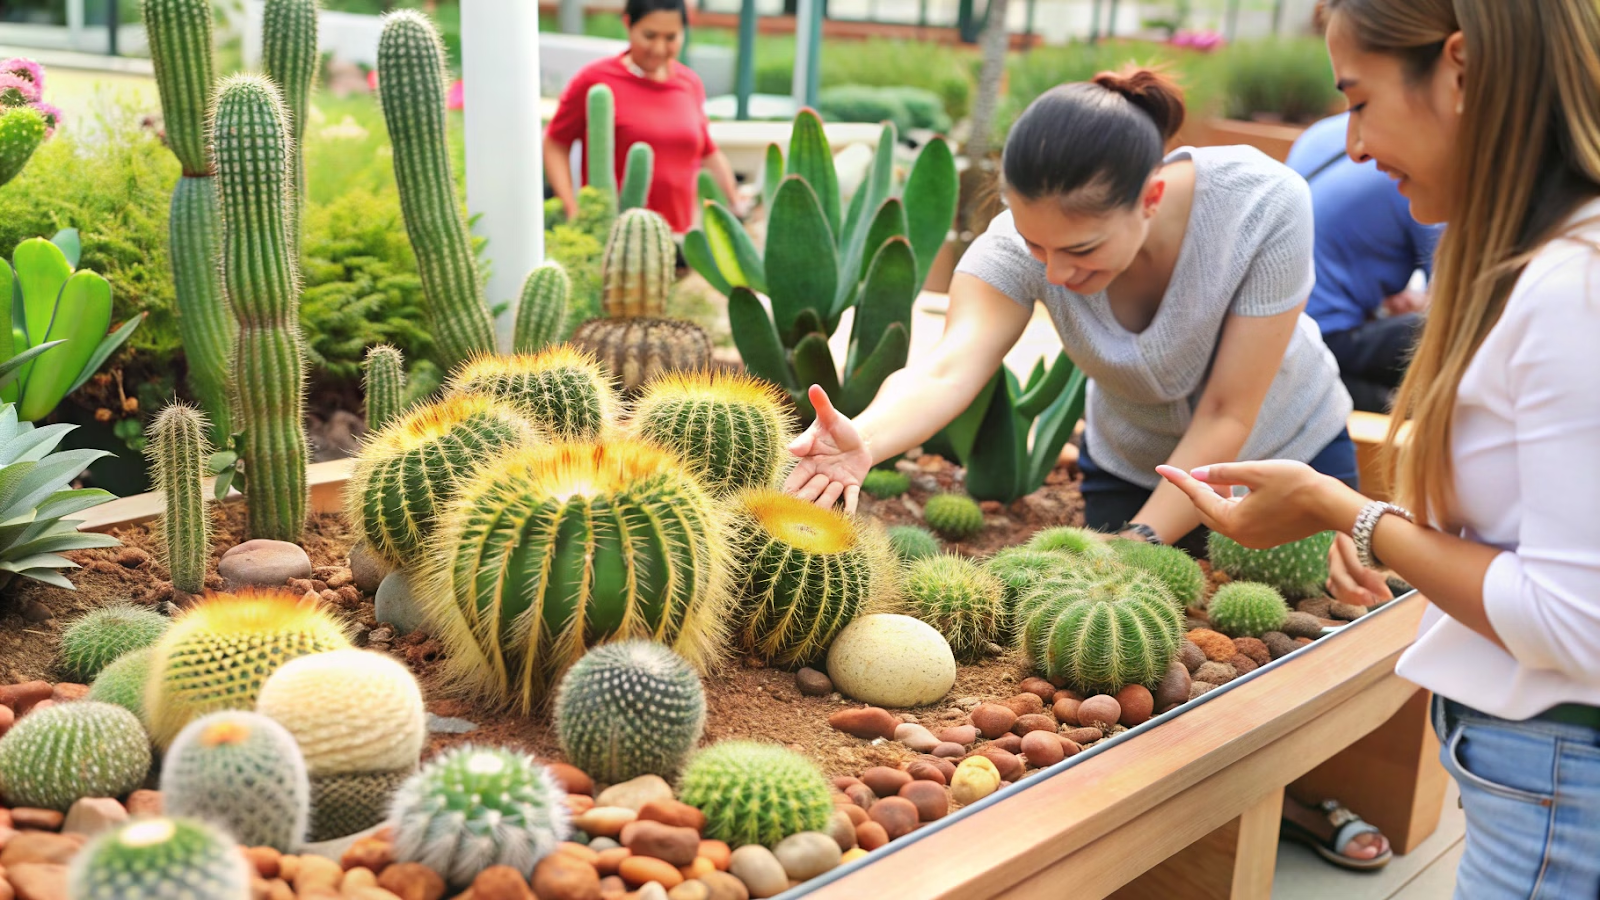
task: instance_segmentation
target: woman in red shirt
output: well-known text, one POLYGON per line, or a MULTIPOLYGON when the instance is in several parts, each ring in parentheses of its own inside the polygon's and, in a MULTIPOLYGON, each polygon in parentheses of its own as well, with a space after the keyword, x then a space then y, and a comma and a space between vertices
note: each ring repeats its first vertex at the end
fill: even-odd
POLYGON ((583 68, 566 87, 544 138, 545 177, 571 220, 578 213, 570 161, 571 145, 587 135, 587 94, 594 84, 607 84, 615 98, 615 168, 620 182, 630 146, 643 141, 654 149, 654 171, 646 206, 664 217, 677 235, 695 226, 700 168, 706 167, 726 196, 736 198, 736 184, 729 160, 712 142, 704 109, 705 93, 701 80, 691 69, 677 61, 688 22, 684 0, 628 0, 624 13, 630 47, 622 56, 599 60, 583 68))

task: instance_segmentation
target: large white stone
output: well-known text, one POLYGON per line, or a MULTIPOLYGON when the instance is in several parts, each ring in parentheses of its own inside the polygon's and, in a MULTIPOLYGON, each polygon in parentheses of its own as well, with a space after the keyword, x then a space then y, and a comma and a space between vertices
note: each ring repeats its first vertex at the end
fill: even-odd
POLYGON ((956 675, 956 663, 948 641, 931 626, 911 616, 895 614, 873 614, 857 618, 838 635, 828 653, 827 669, 836 689, 853 699, 883 707, 915 707, 937 702, 952 688, 956 675))

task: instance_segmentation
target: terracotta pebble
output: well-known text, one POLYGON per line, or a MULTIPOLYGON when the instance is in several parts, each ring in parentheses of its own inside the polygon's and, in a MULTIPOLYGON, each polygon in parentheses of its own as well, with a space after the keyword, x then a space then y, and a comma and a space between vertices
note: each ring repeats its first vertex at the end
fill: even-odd
POLYGON ((1060 724, 1075 726, 1079 724, 1078 714, 1081 701, 1068 697, 1063 697, 1053 702, 1052 713, 1060 724))
POLYGON ((1101 729, 1091 726, 1086 726, 1066 731, 1062 733, 1064 737, 1080 745, 1092 743, 1099 740, 1104 736, 1101 729))
POLYGON ((676 867, 688 866, 696 859, 700 837, 695 829, 669 825, 653 820, 637 820, 624 827, 620 836, 621 843, 636 856, 644 856, 662 860, 676 867))
POLYGON ((948 783, 942 768, 930 762, 920 760, 910 763, 906 771, 915 780, 934 783, 942 787, 948 783))
POLYGON ((1154 709, 1154 699, 1150 690, 1139 684, 1128 684, 1114 696, 1121 711, 1119 722, 1124 726, 1131 728, 1143 723, 1152 716, 1154 709))
POLYGON ((1268 647, 1261 639, 1253 637, 1239 637, 1234 639, 1234 643, 1239 652, 1248 657, 1259 666, 1264 666, 1271 662, 1272 656, 1268 647))
POLYGON ((895 796, 902 786, 912 781, 912 776, 906 772, 885 766, 875 766, 862 773, 861 780, 879 798, 895 796))
POLYGON ((1079 720, 1085 725, 1096 725, 1103 729, 1118 723, 1121 717, 1121 708, 1116 699, 1107 695, 1096 695, 1083 702, 1079 710, 1079 720))
POLYGON ((986 746, 1012 753, 1020 752, 1021 746, 1021 736, 1016 733, 1008 733, 993 741, 986 746))
MULTIPOLYGON (((732 851, 728 844, 719 840, 704 839, 700 841, 697 853, 698 857, 709 859, 717 870, 726 871, 732 851)), ((866 812, 862 811, 863 820, 866 812)))
POLYGON ((950 742, 965 745, 969 745, 975 742, 978 736, 978 730, 974 725, 966 725, 947 727, 935 733, 940 742, 950 742))
POLYGON ((902 788, 899 796, 909 801, 915 806, 920 821, 924 822, 933 821, 944 817, 948 812, 949 801, 947 793, 942 785, 924 781, 913 781, 902 788))
POLYGON ((1022 774, 1024 767, 1021 759, 1015 754, 990 746, 979 751, 979 755, 989 760, 998 772, 1001 779, 1005 781, 1013 781, 1022 774))
POLYGON ((640 856, 631 856, 622 860, 616 873, 631 886, 635 887, 654 880, 665 888, 671 888, 681 883, 684 879, 678 868, 662 860, 640 856))
POLYGON ((992 703, 981 703, 971 711, 971 722, 984 737, 991 739, 997 738, 1008 732, 1017 719, 1017 714, 1008 707, 992 703))
POLYGON ((1052 731, 1034 731, 1022 737, 1022 752, 1029 765, 1038 768, 1044 768, 1061 761, 1065 757, 1064 749, 1056 733, 1052 731))
POLYGON ((599 874, 595 867, 574 852, 562 851, 545 856, 535 867, 530 885, 539 900, 599 900, 601 895, 599 874))
POLYGON ((1030 677, 1023 680, 1020 685, 1021 691, 1037 695, 1045 705, 1052 702, 1056 689, 1052 684, 1044 679, 1036 677, 1030 677))
POLYGON ((911 832, 920 820, 918 808, 911 801, 899 796, 891 796, 880 799, 869 812, 869 818, 883 827, 889 839, 893 840, 911 832))
POLYGON ((509 866, 497 865, 483 870, 474 879, 471 887, 473 900, 535 900, 534 894, 519 871, 509 866))
POLYGON ((848 789, 845 794, 854 804, 863 809, 869 809, 877 799, 876 793, 866 784, 857 784, 848 789))
POLYGON ((1001 702, 1002 705, 1010 709, 1018 716, 1042 713, 1046 707, 1042 698, 1033 693, 1019 693, 1001 702))
POLYGON ((886 710, 876 707, 840 710, 829 717, 828 722, 832 728, 862 739, 882 738, 892 740, 900 721, 886 710))
POLYGON ((957 758, 965 755, 966 751, 966 747, 960 743, 948 742, 944 742, 934 748, 932 752, 934 756, 947 758, 957 758))
POLYGON ((856 836, 858 846, 869 851, 875 850, 887 844, 889 840, 887 832, 883 825, 875 821, 871 821, 856 825, 856 836))
POLYGON ((595 865, 598 872, 603 876, 618 874, 621 863, 632 855, 632 851, 625 847, 618 847, 599 852, 595 865))
POLYGON ((1012 729, 1013 734, 1021 736, 1033 731, 1045 731, 1054 732, 1059 725, 1053 715, 1042 713, 1030 713, 1019 717, 1012 729))
POLYGON ((551 773, 566 792, 572 794, 592 795, 594 791, 594 783, 592 778, 581 770, 569 764, 560 762, 552 762, 546 764, 551 773))
POLYGON ((639 810, 639 819, 659 822, 670 826, 690 828, 698 832, 704 829, 706 818, 704 813, 698 809, 675 799, 651 800, 639 810))

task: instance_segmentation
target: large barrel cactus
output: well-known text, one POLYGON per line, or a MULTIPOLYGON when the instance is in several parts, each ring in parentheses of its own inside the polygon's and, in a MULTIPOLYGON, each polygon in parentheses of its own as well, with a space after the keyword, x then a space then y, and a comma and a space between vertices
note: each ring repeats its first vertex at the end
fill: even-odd
POLYGON ((634 393, 650 381, 667 373, 707 369, 711 362, 711 341, 705 331, 694 323, 684 320, 647 317, 623 319, 600 318, 587 321, 575 331, 571 340, 574 345, 594 355, 624 393, 634 393))
POLYGON ((555 438, 591 440, 599 437, 614 423, 616 400, 606 377, 592 356, 560 343, 535 354, 479 357, 458 369, 449 380, 446 388, 453 394, 481 394, 505 400, 517 406, 544 432, 555 438))
POLYGON ((1023 643, 1034 662, 1050 678, 1064 678, 1069 686, 1080 691, 1114 693, 1130 683, 1153 687, 1163 678, 1183 639, 1182 610, 1165 586, 1153 575, 1107 558, 1086 560, 1062 574, 1045 580, 1019 602, 1019 612, 1024 616, 1023 643))
POLYGON ((789 457, 786 449, 794 434, 787 401, 775 386, 743 374, 711 372, 707 373, 677 373, 661 377, 649 385, 633 407, 630 425, 637 436, 679 453, 692 467, 707 487, 718 493, 773 486, 789 457))

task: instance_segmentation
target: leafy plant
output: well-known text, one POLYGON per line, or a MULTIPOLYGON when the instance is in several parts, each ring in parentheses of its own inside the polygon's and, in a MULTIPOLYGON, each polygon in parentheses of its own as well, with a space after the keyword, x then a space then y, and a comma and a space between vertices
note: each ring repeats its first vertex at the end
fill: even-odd
POLYGON ((876 123, 886 121, 892 122, 899 130, 928 129, 942 133, 950 130, 952 123, 938 95, 925 89, 905 86, 871 86, 851 84, 831 87, 822 91, 818 99, 819 112, 829 119, 838 121, 876 123))
POLYGON ((967 470, 966 489, 973 498, 1009 503, 1042 487, 1083 413, 1086 396, 1086 377, 1062 352, 1048 369, 1041 359, 1024 384, 1003 364, 968 408, 941 433, 967 470))
POLYGON ((1309 123, 1325 116, 1339 96, 1327 54, 1316 39, 1275 39, 1235 44, 1226 55, 1227 115, 1235 119, 1269 118, 1291 123, 1309 123))
MULTIPOLYGON (((78 532, 78 520, 62 518, 94 507, 113 496, 101 489, 70 489, 69 484, 92 462, 109 454, 104 451, 88 449, 54 452, 59 443, 76 426, 59 424, 36 428, 29 422, 19 421, 14 404, 6 403, 0 406, 0 483, 6 490, 0 501, 0 590, 18 575, 70 590, 74 587, 59 570, 79 567, 57 553, 61 551, 118 546, 120 541, 108 535, 78 532)), ((0 364, 0 384, 15 376, 17 359, 0 364)))

